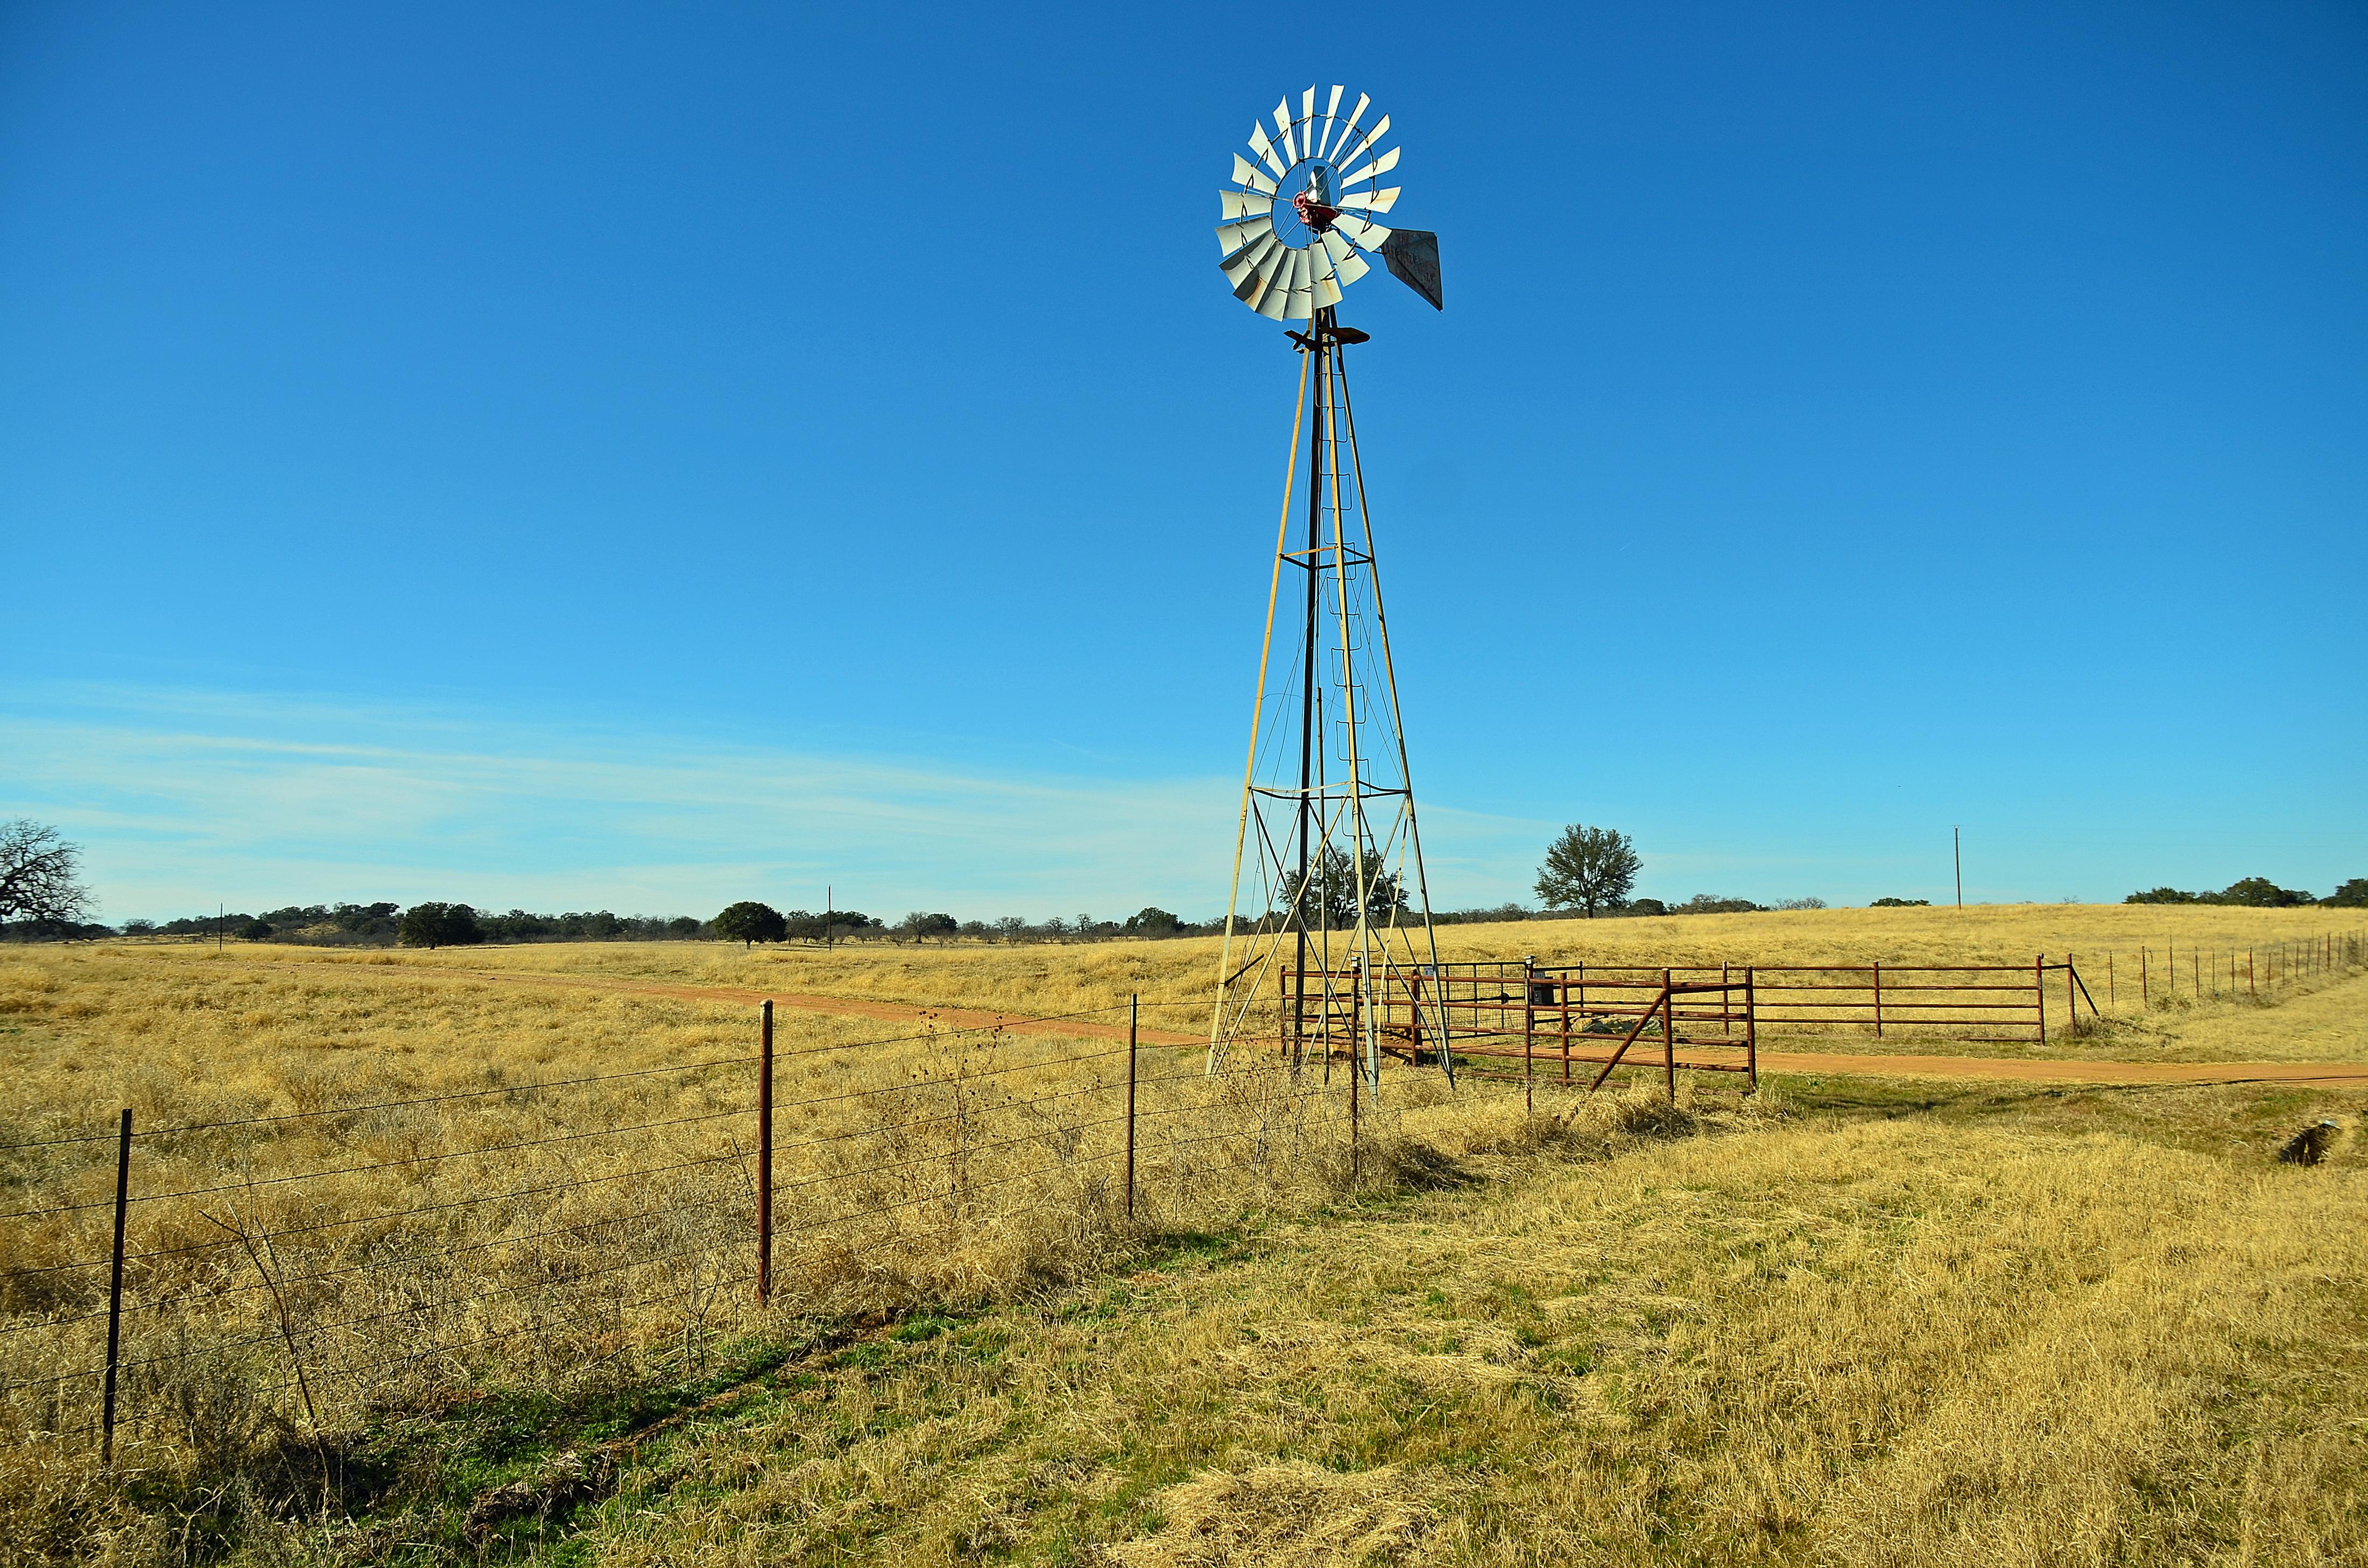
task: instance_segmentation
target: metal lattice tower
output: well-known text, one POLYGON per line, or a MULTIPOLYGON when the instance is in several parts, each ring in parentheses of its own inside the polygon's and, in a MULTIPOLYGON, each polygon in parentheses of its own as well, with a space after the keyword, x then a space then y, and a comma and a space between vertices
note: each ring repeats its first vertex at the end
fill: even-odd
POLYGON ((1279 528, 1208 1056, 1212 1072, 1237 1045, 1275 1046, 1295 1065, 1347 1057, 1371 1083, 1383 1045, 1370 996, 1402 994, 1412 1003, 1404 1045, 1412 1055, 1425 1035, 1422 974, 1438 965, 1417 814, 1347 371, 1346 350, 1369 337, 1335 318, 1342 288, 1365 274, 1370 252, 1436 307, 1441 303, 1436 235, 1376 223, 1401 193, 1377 182, 1398 163, 1398 150, 1379 151, 1388 117, 1362 129, 1365 97, 1343 118, 1337 85, 1320 114, 1311 86, 1296 117, 1278 105, 1274 138, 1258 123, 1248 140, 1258 162, 1235 155, 1233 187, 1221 192, 1223 268, 1242 301, 1269 319, 1306 321, 1307 331, 1289 333, 1302 364, 1279 528))

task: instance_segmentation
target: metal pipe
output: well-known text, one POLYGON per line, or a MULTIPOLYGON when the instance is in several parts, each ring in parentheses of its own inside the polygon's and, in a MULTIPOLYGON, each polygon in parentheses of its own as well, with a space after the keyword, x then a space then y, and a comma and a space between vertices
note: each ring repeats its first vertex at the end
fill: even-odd
POLYGON ((117 1403, 130 1160, 133 1111, 128 1106, 120 1110, 107 1350, 102 1412, 102 1470, 111 1470, 117 1403))
POLYGON ((772 1000, 767 999, 760 1004, 760 1060, 758 1087, 758 1148, 757 1213, 758 1248, 757 1290, 760 1302, 768 1302, 771 1290, 774 1036, 772 1000))
POLYGON ((1131 1223, 1135 1216, 1136 1165, 1137 1042, 1138 1037, 1139 994, 1131 994, 1128 1035, 1125 1143, 1125 1212, 1131 1223))

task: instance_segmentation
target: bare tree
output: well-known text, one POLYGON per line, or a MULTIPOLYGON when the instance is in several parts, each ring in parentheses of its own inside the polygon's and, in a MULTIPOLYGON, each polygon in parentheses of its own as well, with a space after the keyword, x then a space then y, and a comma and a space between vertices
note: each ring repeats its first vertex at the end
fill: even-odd
POLYGON ((0 920, 47 920, 71 924, 81 922, 92 909, 92 895, 78 879, 80 847, 63 840, 55 829, 25 818, 0 826, 0 920))

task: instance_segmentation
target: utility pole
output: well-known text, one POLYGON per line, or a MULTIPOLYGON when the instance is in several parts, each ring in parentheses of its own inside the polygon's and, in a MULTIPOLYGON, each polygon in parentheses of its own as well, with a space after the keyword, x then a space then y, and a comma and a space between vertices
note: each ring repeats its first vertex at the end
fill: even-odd
POLYGON ((1956 906, 1958 912, 1962 913, 1963 902, 1961 831, 1958 825, 1952 824, 1952 858, 1955 868, 1956 906))
POLYGON ((833 948, 833 927, 835 913, 835 888, 826 883, 826 904, 825 932, 826 951, 833 948))

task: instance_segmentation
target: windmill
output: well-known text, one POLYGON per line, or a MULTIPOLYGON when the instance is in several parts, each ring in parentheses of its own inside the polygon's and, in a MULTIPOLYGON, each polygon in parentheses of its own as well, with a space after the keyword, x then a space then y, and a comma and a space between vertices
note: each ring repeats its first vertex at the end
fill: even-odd
POLYGON ((1320 112, 1312 85, 1292 115, 1288 98, 1253 130, 1221 197, 1221 267, 1237 299, 1269 320, 1307 324, 1286 334, 1300 357, 1300 374, 1209 1048, 1212 1073, 1237 1044, 1273 1044, 1294 1067, 1344 1054, 1369 1084, 1394 1039, 1411 1059, 1431 1045, 1442 1068, 1452 1067, 1424 978, 1438 964, 1414 801, 1343 352, 1370 336, 1336 320, 1341 291, 1369 271, 1371 255, 1437 309, 1442 306, 1436 234, 1383 225, 1401 189, 1381 183, 1399 164, 1386 114, 1368 121, 1368 96, 1343 115, 1344 88, 1334 85, 1320 112))

